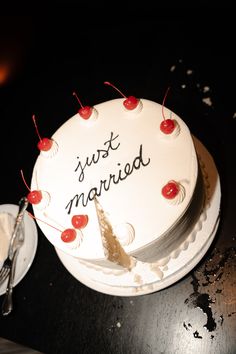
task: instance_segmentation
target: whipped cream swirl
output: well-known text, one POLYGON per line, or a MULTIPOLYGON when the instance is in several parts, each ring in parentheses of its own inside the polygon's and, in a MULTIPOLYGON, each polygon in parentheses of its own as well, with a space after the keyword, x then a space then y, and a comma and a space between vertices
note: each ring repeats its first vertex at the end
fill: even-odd
POLYGON ((123 246, 127 246, 132 243, 135 237, 135 231, 132 225, 128 223, 123 223, 119 224, 112 228, 115 235, 121 244, 123 246))

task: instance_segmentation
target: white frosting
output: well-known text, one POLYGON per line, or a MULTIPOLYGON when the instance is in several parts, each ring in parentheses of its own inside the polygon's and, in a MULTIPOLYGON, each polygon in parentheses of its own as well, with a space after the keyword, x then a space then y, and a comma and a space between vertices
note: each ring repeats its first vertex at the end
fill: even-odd
POLYGON ((133 226, 128 223, 120 223, 122 224, 118 224, 113 227, 114 234, 115 234, 122 246, 126 246, 130 245, 133 241, 135 237, 135 232, 133 226))
MULTIPOLYGON (((92 199, 94 188, 97 188, 98 198, 103 210, 108 214, 116 217, 119 222, 123 220, 134 229, 133 237, 128 230, 123 245, 125 252, 134 256, 142 254, 142 248, 147 253, 148 248, 155 250, 155 242, 160 242, 177 221, 181 219, 190 205, 196 185, 198 174, 198 166, 196 154, 191 135, 188 128, 181 118, 175 115, 175 119, 178 124, 179 134, 173 139, 162 139, 159 133, 160 124, 163 119, 161 105, 145 99, 140 100, 142 107, 135 112, 124 110, 123 99, 116 99, 94 106, 98 113, 95 124, 88 125, 80 123, 81 117, 77 114, 68 120, 52 135, 58 146, 57 154, 51 159, 44 159, 40 154, 35 165, 32 179, 31 188, 35 190, 37 185, 43 190, 49 193, 51 198, 46 210, 48 215, 66 228, 71 227, 71 217, 76 214, 87 214, 89 219, 87 226, 83 230, 83 241, 80 246, 72 249, 65 243, 61 242, 59 233, 46 224, 39 222, 39 226, 48 239, 54 246, 71 255, 95 264, 101 261, 106 263, 99 225, 93 200, 88 200, 87 206, 82 205, 83 192, 85 203, 88 196, 92 199), (184 198, 175 205, 171 205, 161 196, 161 189, 168 180, 180 181, 184 191, 184 198), (76 199, 80 198, 77 206, 76 199)), ((36 217, 50 223, 43 212, 33 206, 36 217)), ((171 252, 175 249, 176 240, 179 236, 172 237, 171 252)))

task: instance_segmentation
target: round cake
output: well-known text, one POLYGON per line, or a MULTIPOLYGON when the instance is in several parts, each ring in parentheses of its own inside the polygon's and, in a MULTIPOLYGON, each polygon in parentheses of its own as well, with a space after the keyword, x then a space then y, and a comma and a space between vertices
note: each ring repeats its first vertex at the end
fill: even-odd
POLYGON ((90 107, 82 107, 77 114, 70 118, 54 133, 45 149, 41 147, 44 139, 40 138, 41 150, 34 167, 30 192, 35 217, 40 228, 51 243, 58 249, 92 266, 99 266, 110 269, 132 269, 138 261, 149 263, 164 263, 168 259, 178 256, 195 226, 202 210, 205 198, 202 174, 191 133, 182 119, 163 105, 146 99, 135 99, 131 95, 131 99, 118 98, 90 107))

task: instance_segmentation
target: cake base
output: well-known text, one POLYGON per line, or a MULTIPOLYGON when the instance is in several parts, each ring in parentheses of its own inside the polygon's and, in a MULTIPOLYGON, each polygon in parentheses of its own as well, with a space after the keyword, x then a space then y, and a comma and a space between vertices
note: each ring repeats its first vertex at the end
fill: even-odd
POLYGON ((205 182, 206 194, 207 196, 204 209, 199 219, 196 223, 196 236, 191 234, 183 244, 180 250, 174 253, 170 259, 165 259, 161 262, 151 264, 138 261, 136 266, 130 271, 126 270, 113 270, 101 267, 96 267, 69 255, 56 248, 55 249, 60 260, 67 270, 79 281, 90 288, 99 292, 111 295, 124 296, 137 296, 155 292, 165 288, 173 284, 179 280, 192 270, 199 262, 208 250, 215 236, 219 224, 220 208, 221 192, 219 176, 214 161, 210 154, 204 146, 198 139, 194 138, 195 147, 199 158, 205 182))

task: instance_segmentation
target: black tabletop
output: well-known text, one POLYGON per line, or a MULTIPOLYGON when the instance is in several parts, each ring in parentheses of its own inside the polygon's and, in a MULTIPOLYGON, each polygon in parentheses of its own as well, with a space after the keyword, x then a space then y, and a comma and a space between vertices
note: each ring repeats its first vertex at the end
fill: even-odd
POLYGON ((137 7, 129 12, 115 11, 109 16, 97 16, 89 11, 72 10, 59 13, 44 13, 28 16, 2 16, 0 26, 0 78, 1 154, 2 159, 0 204, 18 204, 19 199, 27 193, 19 171, 23 169, 26 181, 30 181, 32 171, 38 152, 36 146, 37 138, 32 122, 32 113, 39 117, 40 131, 46 136, 50 136, 60 125, 77 112, 78 105, 71 92, 77 91, 85 105, 93 105, 117 97, 117 93, 103 85, 104 80, 111 81, 126 94, 161 102, 167 87, 171 87, 168 97, 168 106, 186 122, 192 132, 205 146, 213 157, 220 176, 222 196, 220 224, 212 245, 197 266, 183 278, 165 289, 144 296, 114 296, 101 293, 87 287, 74 278, 62 264, 53 247, 39 229, 36 255, 30 269, 14 290, 14 310, 8 317, 0 316, 0 336, 28 346, 47 354, 100 353, 202 353, 227 354, 236 352, 235 332, 236 328, 235 253, 236 222, 235 215, 236 187, 235 153, 236 149, 235 58, 233 51, 233 24, 222 8, 215 13, 202 7, 183 13, 180 9, 147 11, 137 7), (230 21, 222 22, 222 16, 230 21))

